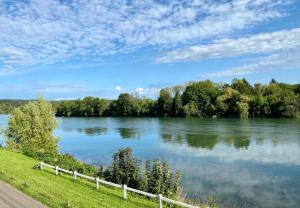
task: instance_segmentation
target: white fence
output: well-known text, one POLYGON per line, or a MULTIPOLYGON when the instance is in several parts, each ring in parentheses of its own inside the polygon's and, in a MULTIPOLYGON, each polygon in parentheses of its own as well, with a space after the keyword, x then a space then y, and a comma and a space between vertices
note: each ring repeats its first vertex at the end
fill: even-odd
POLYGON ((88 180, 95 181, 96 187, 98 190, 100 186, 100 184, 103 184, 111 186, 118 188, 123 188, 123 198, 127 200, 127 192, 130 191, 139 194, 149 197, 153 198, 157 198, 159 203, 159 208, 163 208, 163 202, 166 202, 172 204, 177 205, 188 208, 198 208, 198 207, 191 205, 178 201, 163 197, 161 194, 156 195, 139 190, 128 187, 124 183, 124 185, 117 184, 100 179, 97 177, 92 177, 81 174, 76 171, 72 171, 61 168, 57 166, 53 166, 45 163, 44 162, 40 162, 40 170, 43 170, 43 167, 47 167, 55 170, 55 174, 58 175, 60 171, 61 172, 62 172, 73 175, 74 180, 77 180, 77 177, 84 178, 88 180))

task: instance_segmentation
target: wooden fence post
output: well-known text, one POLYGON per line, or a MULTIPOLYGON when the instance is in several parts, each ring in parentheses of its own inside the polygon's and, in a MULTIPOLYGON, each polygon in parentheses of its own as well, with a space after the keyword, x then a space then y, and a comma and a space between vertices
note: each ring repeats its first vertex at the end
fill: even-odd
POLYGON ((159 208, 163 208, 163 204, 162 195, 160 194, 158 195, 159 201, 159 208))
POLYGON ((124 199, 127 199, 127 186, 125 183, 123 186, 123 195, 124 199))
POLYGON ((99 189, 99 178, 97 176, 96 181, 96 188, 99 189))
POLYGON ((58 175, 58 166, 55 166, 55 174, 58 175))
POLYGON ((43 162, 40 162, 40 170, 43 170, 43 162))
POLYGON ((78 179, 77 178, 77 171, 74 171, 74 180, 78 179))

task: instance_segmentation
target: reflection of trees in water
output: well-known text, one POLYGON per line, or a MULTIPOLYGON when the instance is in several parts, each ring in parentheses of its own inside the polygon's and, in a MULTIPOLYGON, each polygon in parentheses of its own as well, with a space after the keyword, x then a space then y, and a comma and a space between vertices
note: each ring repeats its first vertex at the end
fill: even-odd
POLYGON ((118 130, 120 134, 120 136, 124 139, 135 139, 140 137, 140 135, 137 129, 133 128, 118 128, 118 130))
MULTIPOLYGON (((116 130, 120 135, 121 138, 126 139, 135 139, 140 137, 140 133, 139 133, 138 129, 134 128, 117 128, 116 130)), ((91 136, 102 135, 108 133, 109 128, 97 127, 92 127, 90 128, 78 128, 76 129, 78 132, 86 134, 87 136, 91 136)))
POLYGON ((98 127, 92 127, 90 128, 78 128, 77 131, 81 133, 83 133, 89 136, 101 135, 106 133, 108 132, 108 128, 98 127))
POLYGON ((250 144, 250 140, 249 136, 243 135, 239 135, 241 136, 234 136, 226 138, 225 141, 227 143, 234 146, 237 149, 247 149, 250 144))
POLYGON ((203 148, 212 150, 217 143, 218 143, 217 136, 215 135, 207 135, 191 134, 187 134, 186 137, 187 144, 192 147, 199 148, 203 148))
POLYGON ((171 143, 169 142, 181 144, 184 143, 185 139, 183 136, 184 135, 177 134, 173 135, 171 134, 163 133, 162 135, 161 133, 161 138, 162 138, 164 142, 166 142, 171 143))
POLYGON ((171 134, 161 134, 161 138, 162 138, 164 142, 172 142, 173 140, 173 135, 171 134))
POLYGON ((225 143, 231 145, 237 149, 247 149, 250 144, 250 137, 246 135, 234 136, 229 136, 222 138, 218 138, 218 136, 216 135, 210 134, 212 135, 206 134, 184 134, 186 135, 180 134, 173 134, 163 133, 162 132, 161 137, 164 142, 171 143, 175 143, 179 144, 186 143, 188 146, 196 148, 200 148, 212 150, 219 143, 225 143))

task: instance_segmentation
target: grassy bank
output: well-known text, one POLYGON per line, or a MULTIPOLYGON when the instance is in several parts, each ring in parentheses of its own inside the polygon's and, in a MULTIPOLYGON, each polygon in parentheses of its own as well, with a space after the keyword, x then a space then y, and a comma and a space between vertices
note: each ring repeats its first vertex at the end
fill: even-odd
POLYGON ((96 190, 95 185, 83 179, 73 181, 72 177, 65 175, 59 176, 55 176, 51 170, 47 170, 41 171, 33 167, 37 165, 38 161, 18 153, 5 150, 0 148, 0 179, 14 186, 28 195, 50 207, 67 207, 67 202, 70 202, 71 207, 107 207, 111 208, 116 207, 132 208, 149 207, 157 207, 159 203, 134 195, 129 195, 128 199, 124 200, 122 197, 122 190, 109 187, 101 186, 99 190, 96 190))

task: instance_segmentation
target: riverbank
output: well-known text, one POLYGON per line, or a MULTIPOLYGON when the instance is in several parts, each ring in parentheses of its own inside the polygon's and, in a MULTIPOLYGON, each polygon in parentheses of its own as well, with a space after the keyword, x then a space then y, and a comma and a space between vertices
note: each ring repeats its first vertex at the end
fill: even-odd
POLYGON ((74 182, 70 176, 65 175, 62 177, 58 177, 49 171, 42 171, 42 172, 35 168, 38 163, 38 161, 18 153, 5 150, 0 148, 0 180, 5 181, 35 199, 50 207, 67 207, 69 200, 70 207, 120 207, 121 204, 123 208, 157 207, 157 202, 133 195, 130 195, 127 200, 122 199, 122 190, 113 189, 103 186, 98 190, 91 186, 88 181, 82 180, 74 182))

